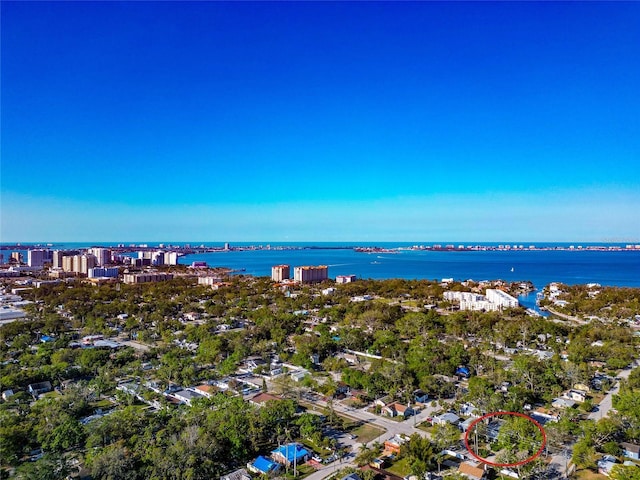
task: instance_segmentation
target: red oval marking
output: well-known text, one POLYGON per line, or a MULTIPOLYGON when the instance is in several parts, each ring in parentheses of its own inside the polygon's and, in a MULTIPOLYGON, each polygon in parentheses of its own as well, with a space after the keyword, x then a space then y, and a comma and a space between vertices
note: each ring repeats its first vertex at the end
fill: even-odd
POLYGON ((500 412, 493 412, 485 415, 477 419, 471 423, 464 436, 464 442, 465 446, 469 452, 474 458, 483 463, 496 467, 516 467, 531 462, 541 455, 546 445, 546 433, 541 424, 526 414, 515 412, 502 411, 500 412), (497 463, 491 462, 482 457, 479 456, 472 451, 469 445, 468 437, 473 428, 481 421, 484 419, 501 415, 511 415, 525 418, 530 421, 540 430, 542 437, 542 441, 540 449, 532 456, 522 461, 515 463, 497 463))

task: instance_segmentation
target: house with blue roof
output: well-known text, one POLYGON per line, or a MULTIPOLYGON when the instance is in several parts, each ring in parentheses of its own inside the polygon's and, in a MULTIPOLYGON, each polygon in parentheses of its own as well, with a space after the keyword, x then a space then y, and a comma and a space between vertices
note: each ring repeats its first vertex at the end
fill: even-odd
POLYGON ((247 468, 252 472, 258 474, 271 475, 276 473, 280 468, 279 464, 269 459, 262 456, 258 456, 252 463, 247 464, 247 468))
POLYGON ((294 463, 301 464, 307 461, 311 457, 311 453, 300 444, 296 443, 291 443, 280 446, 277 450, 272 451, 271 457, 278 463, 288 466, 294 463))

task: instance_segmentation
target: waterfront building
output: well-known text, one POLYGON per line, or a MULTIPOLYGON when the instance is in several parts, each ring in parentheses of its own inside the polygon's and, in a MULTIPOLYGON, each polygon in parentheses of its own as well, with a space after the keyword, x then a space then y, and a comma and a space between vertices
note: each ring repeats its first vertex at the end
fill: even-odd
POLYGON ((135 284, 164 281, 173 279, 173 274, 167 273, 141 273, 137 274, 125 274, 123 278, 124 283, 129 284, 135 284))
POLYGON ((271 277, 273 281, 277 282, 281 282, 290 278, 290 269, 289 265, 278 265, 272 267, 272 272, 271 277))
POLYGON ((339 284, 344 284, 353 282, 357 279, 356 275, 340 275, 336 277, 336 283, 339 284))
POLYGON ((294 268, 294 281, 302 283, 314 283, 323 281, 328 279, 328 267, 323 265, 319 266, 298 266, 294 268))
POLYGON ((11 252, 10 261, 14 262, 19 264, 23 262, 23 257, 21 253, 19 252, 11 252))
POLYGON ((472 292, 448 291, 443 294, 445 300, 459 302, 460 310, 483 311, 498 311, 504 308, 513 308, 518 306, 518 300, 502 291, 494 289, 486 289, 487 296, 472 292))
POLYGON ((177 265, 178 263, 178 259, 179 257, 177 252, 165 252, 164 257, 164 263, 167 265, 177 265))
POLYGON ((165 264, 165 252, 163 251, 158 251, 153 253, 151 257, 151 261, 152 265, 157 266, 161 266, 165 264))
POLYGON ((495 289, 487 289, 486 294, 487 300, 497 305, 502 308, 513 308, 518 307, 519 304, 517 299, 512 296, 501 290, 495 289))

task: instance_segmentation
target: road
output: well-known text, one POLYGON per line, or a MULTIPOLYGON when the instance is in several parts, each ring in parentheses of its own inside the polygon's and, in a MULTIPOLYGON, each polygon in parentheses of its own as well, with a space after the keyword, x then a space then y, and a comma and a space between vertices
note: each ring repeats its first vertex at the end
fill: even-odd
MULTIPOLYGON (((588 419, 594 420, 596 421, 604 417, 608 416, 609 412, 612 408, 612 399, 613 395, 617 394, 619 390, 620 386, 620 382, 616 382, 614 386, 607 394, 599 404, 598 411, 592 412, 589 414, 588 419)), ((622 379, 628 378, 633 368, 637 367, 639 363, 634 362, 631 367, 623 370, 619 373, 617 378, 622 379)))

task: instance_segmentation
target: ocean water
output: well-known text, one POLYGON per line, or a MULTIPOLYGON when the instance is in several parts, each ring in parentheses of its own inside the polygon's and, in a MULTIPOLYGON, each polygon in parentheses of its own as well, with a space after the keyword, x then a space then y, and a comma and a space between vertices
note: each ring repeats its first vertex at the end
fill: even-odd
MULTIPOLYGON (((396 278, 411 279, 432 279, 452 278, 456 280, 481 280, 530 281, 539 289, 552 282, 560 282, 571 285, 590 283, 613 286, 640 287, 640 250, 628 251, 560 250, 464 251, 438 251, 402 250, 397 253, 360 253, 353 250, 336 248, 350 245, 333 243, 271 243, 272 247, 281 246, 314 246, 320 248, 291 250, 265 249, 261 250, 227 251, 187 255, 180 258, 179 263, 190 264, 195 261, 205 261, 210 266, 228 267, 246 274, 258 276, 270 276, 272 265, 287 264, 292 267, 302 265, 328 265, 330 277, 346 274, 354 274, 359 278, 382 279, 396 278)), ((55 244, 48 248, 59 249, 86 248, 92 246, 112 246, 118 243, 146 243, 150 246, 157 246, 159 242, 115 242, 111 243, 77 243, 55 244)), ((387 243, 366 244, 354 243, 349 246, 377 246, 385 248, 407 247, 413 244, 387 243)), ((567 247, 569 244, 535 244, 539 247, 552 246, 567 247)), ((2 250, 6 262, 10 255, 10 250, 2 250)), ((207 246, 223 246, 220 242, 203 244, 207 246)), ((439 242, 437 243, 458 245, 464 242, 439 242)), ((250 243, 233 243, 232 246, 246 246, 250 243)), ((176 245, 182 245, 186 242, 172 242, 176 245)), ((194 247, 203 242, 191 242, 194 247)), ((26 261, 26 250, 21 250, 23 254, 26 261)))
POLYGON ((196 261, 205 261, 210 266, 226 267, 256 276, 270 276, 272 265, 287 264, 292 267, 300 265, 328 265, 330 278, 337 275, 354 274, 359 278, 382 279, 396 278, 411 279, 432 279, 453 278, 457 280, 481 280, 530 281, 539 289, 552 282, 561 282, 569 285, 591 283, 614 286, 640 287, 640 251, 575 251, 561 250, 515 251, 403 251, 396 253, 361 253, 350 250, 335 250, 316 249, 312 250, 272 250, 220 252, 188 255, 180 258, 180 263, 187 264, 196 261))

